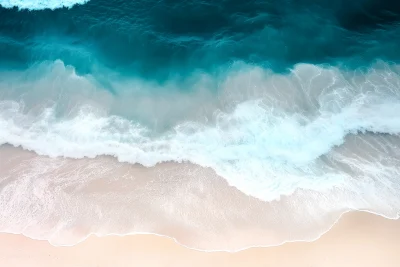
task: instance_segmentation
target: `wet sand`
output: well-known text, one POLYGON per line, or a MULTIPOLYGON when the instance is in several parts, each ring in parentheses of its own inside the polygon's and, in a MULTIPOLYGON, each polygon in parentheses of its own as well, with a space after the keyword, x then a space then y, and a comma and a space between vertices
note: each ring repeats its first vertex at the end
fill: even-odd
POLYGON ((74 246, 68 247, 54 247, 46 241, 33 240, 21 235, 0 234, 0 258, 1 266, 14 267, 112 267, 139 266, 225 266, 322 267, 377 267, 398 267, 400 260, 400 221, 386 219, 379 216, 361 212, 353 212, 344 215, 334 227, 319 239, 313 242, 294 242, 274 247, 262 248, 252 248, 233 253, 225 252, 205 252, 189 249, 178 244, 169 238, 152 235, 142 235, 97 237, 93 236, 74 246))

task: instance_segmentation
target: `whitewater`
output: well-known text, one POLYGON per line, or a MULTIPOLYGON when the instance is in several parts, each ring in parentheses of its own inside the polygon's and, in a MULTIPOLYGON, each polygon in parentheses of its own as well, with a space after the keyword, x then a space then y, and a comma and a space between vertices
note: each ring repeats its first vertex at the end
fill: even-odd
POLYGON ((39 10, 47 9, 51 9, 64 8, 62 7, 70 8, 78 4, 84 4, 90 0, 36 0, 32 1, 16 0, 1 0, 0 2, 0 6, 4 7, 5 8, 10 8, 17 7, 18 9, 39 10))
MULTIPOLYGON (((296 188, 317 189, 343 183, 347 175, 323 161, 343 161, 343 155, 337 156, 332 153, 336 148, 344 145, 349 135, 382 134, 397 135, 400 130, 400 121, 396 115, 400 111, 398 66, 385 65, 381 70, 373 69, 361 74, 340 72, 337 68, 326 68, 303 64, 298 65, 287 75, 275 74, 259 68, 246 66, 245 71, 233 74, 229 72, 220 84, 220 91, 216 99, 206 99, 197 104, 199 97, 187 98, 192 111, 196 113, 196 106, 204 109, 203 103, 208 102, 211 110, 197 114, 198 120, 179 120, 160 133, 155 134, 147 126, 112 113, 93 99, 85 99, 76 88, 71 92, 54 87, 54 78, 59 83, 72 88, 89 87, 88 95, 99 89, 88 78, 77 76, 72 69, 68 70, 61 61, 50 63, 50 72, 26 81, 30 87, 48 91, 57 90, 56 99, 48 99, 44 102, 25 103, 24 99, 32 100, 41 91, 31 90, 20 98, 0 101, 1 130, 0 144, 10 144, 34 151, 40 155, 68 157, 72 158, 95 157, 101 155, 115 156, 120 162, 138 163, 148 167, 165 161, 190 162, 205 167, 210 167, 236 187, 251 195, 267 201, 278 198, 282 194, 291 194, 296 188), (78 97, 82 99, 64 115, 59 108, 78 97), (233 83, 235 87, 243 86, 237 96, 230 88, 233 83), (223 105, 228 99, 236 104, 223 105)), ((178 94, 160 113, 174 113, 174 100, 180 102, 178 94)), ((149 98, 145 108, 151 111, 160 105, 156 99, 149 98)), ((192 77, 200 88, 203 81, 213 78, 192 77)), ((105 93, 109 101, 114 101, 115 96, 105 93)), ((136 96, 132 96, 130 105, 135 106, 136 96)), ((31 70, 21 74, 29 77, 31 70)), ((18 94, 18 90, 11 90, 11 94, 18 94)), ((21 73, 13 74, 20 78, 21 73)))

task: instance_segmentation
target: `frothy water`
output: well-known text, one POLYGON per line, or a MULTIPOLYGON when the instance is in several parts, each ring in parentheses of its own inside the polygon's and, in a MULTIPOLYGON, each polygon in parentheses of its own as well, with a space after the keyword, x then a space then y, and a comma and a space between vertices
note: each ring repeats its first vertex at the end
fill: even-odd
POLYGON ((70 8, 75 5, 78 4, 84 4, 90 0, 1 0, 0 2, 0 6, 4 7, 5 8, 11 8, 16 7, 19 9, 37 10, 48 9, 54 9, 66 7, 66 8, 70 8))
POLYGON ((364 0, 354 1, 346 7, 327 2, 309 5, 308 1, 250 2, 237 1, 215 2, 112 1, 92 0, 88 1, 0 1, 0 80, 0 231, 25 234, 31 237, 50 240, 53 245, 74 244, 92 232, 100 235, 148 232, 172 236, 182 243, 195 248, 236 250, 247 246, 272 245, 293 240, 312 240, 328 229, 342 213, 351 210, 365 210, 396 219, 400 209, 399 144, 400 125, 399 4, 364 0))
MULTIPOLYGON (((53 79, 57 79, 57 83, 74 88, 90 86, 89 90, 101 90, 87 78, 78 76, 58 61, 48 66, 50 73, 40 78, 34 77, 25 81, 31 88, 26 96, 19 97, 18 91, 14 90, 11 94, 16 94, 20 100, 2 101, 0 107, 0 144, 10 144, 34 151, 41 155, 79 158, 103 155, 116 156, 120 162, 139 163, 148 167, 163 162, 189 162, 213 169, 231 184, 246 193, 267 201, 276 199, 283 195, 293 193, 297 188, 319 190, 342 184, 350 179, 348 174, 333 166, 330 162, 343 161, 343 155, 332 153, 335 148, 344 145, 347 136, 367 133, 397 135, 400 131, 400 119, 396 116, 400 111, 400 96, 398 67, 386 65, 381 70, 377 67, 363 73, 343 72, 336 68, 327 68, 310 65, 298 65, 289 74, 281 75, 257 68, 247 66, 243 72, 230 73, 221 81, 210 83, 219 83, 220 89, 218 96, 211 95, 209 100, 202 100, 197 104, 197 93, 194 99, 189 98, 191 109, 204 108, 203 102, 216 102, 208 105, 211 111, 203 111, 204 118, 189 120, 179 120, 155 135, 150 127, 114 114, 110 107, 98 104, 92 97, 92 104, 82 97, 82 102, 63 112, 62 106, 73 101, 69 99, 79 97, 79 89, 71 91, 59 90, 53 79), (33 101, 31 95, 44 91, 48 92, 55 91, 57 99, 51 98, 47 99, 48 104, 38 103, 25 103, 23 99, 33 101), (249 92, 244 96, 229 89, 233 84, 239 92, 249 92), (228 98, 230 103, 227 108, 224 103, 228 98)), ((159 106, 158 100, 150 97, 143 108, 152 110, 159 106)), ((169 105, 161 108, 160 113, 174 113, 175 102, 171 101, 169 105)), ((207 85, 212 77, 191 78, 199 88, 204 80, 207 85)), ((129 104, 134 107, 142 99, 132 96, 129 104)), ((115 101, 115 96, 106 93, 107 102, 115 101)), ((360 169, 358 175, 369 175, 360 169)), ((15 75, 30 76, 29 72, 15 75)), ((88 96, 95 92, 86 92, 88 96)), ((128 81, 124 86, 131 85, 128 81)))

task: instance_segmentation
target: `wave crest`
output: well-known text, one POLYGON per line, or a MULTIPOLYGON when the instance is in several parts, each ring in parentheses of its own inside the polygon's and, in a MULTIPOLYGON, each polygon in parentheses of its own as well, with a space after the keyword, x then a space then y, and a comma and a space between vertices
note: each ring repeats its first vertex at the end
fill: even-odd
POLYGON ((50 9, 52 10, 60 8, 70 8, 78 4, 84 4, 88 2, 90 0, 27 0, 29 1, 23 0, 0 0, 0 6, 4 7, 5 8, 12 8, 17 7, 18 9, 37 10, 50 9))

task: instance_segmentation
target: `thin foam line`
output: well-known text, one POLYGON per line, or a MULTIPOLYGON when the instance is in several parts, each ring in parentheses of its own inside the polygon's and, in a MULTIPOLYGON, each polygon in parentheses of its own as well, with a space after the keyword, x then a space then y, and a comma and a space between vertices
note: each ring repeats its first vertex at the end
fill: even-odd
POLYGON ((234 250, 226 250, 222 249, 218 250, 208 250, 200 249, 186 245, 181 242, 177 239, 171 236, 156 233, 148 232, 135 232, 123 234, 110 233, 104 235, 95 233, 91 233, 87 235, 83 238, 74 244, 58 245, 53 244, 50 240, 45 239, 41 239, 35 238, 23 233, 9 232, 0 232, 0 233, 4 234, 8 234, 21 235, 28 238, 32 240, 46 241, 54 247, 72 247, 77 245, 83 242, 92 236, 100 238, 105 237, 122 237, 140 235, 152 235, 160 237, 167 238, 173 240, 177 244, 187 249, 202 252, 212 253, 216 252, 233 253, 239 252, 250 249, 257 248, 262 248, 277 247, 286 244, 290 243, 303 242, 311 243, 316 241, 331 230, 340 220, 345 214, 353 212, 362 212, 371 214, 382 217, 389 220, 397 220, 400 218, 400 214, 393 218, 379 213, 367 210, 347 210, 340 214, 339 216, 329 228, 318 235, 316 238, 305 240, 298 239, 282 241, 282 242, 276 244, 266 245, 259 245, 249 246, 234 250))

